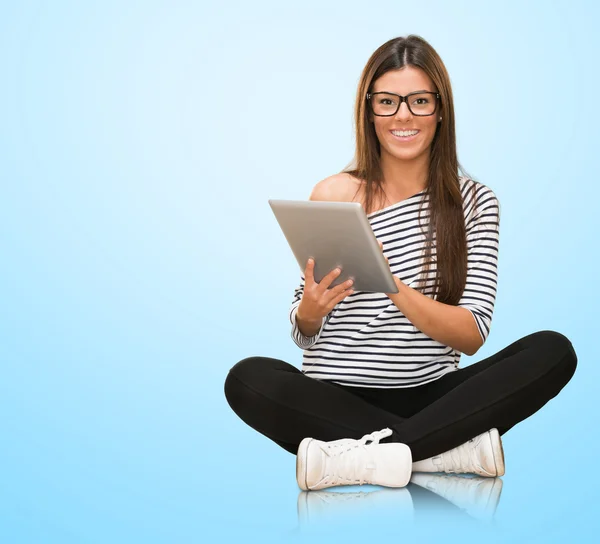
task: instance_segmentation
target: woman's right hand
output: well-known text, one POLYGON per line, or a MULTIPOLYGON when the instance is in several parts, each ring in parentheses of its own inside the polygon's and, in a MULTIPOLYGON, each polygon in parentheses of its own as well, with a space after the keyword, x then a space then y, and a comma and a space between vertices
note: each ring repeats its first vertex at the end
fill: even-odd
POLYGON ((305 281, 303 295, 296 314, 299 319, 309 321, 321 321, 340 301, 353 292, 350 288, 353 283, 353 280, 348 280, 331 289, 328 288, 334 280, 341 272, 340 268, 335 268, 322 278, 321 283, 316 283, 314 279, 314 260, 309 259, 304 273, 305 281))

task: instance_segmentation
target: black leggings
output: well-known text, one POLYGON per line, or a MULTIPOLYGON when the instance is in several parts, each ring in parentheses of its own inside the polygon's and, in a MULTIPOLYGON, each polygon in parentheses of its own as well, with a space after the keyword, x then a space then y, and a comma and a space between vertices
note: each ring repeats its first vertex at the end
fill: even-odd
POLYGON ((532 415, 559 393, 575 373, 577 357, 570 341, 562 334, 552 331, 540 331, 524 337, 486 359, 449 373, 432 382, 416 387, 390 389, 344 386, 311 378, 290 364, 278 359, 256 356, 243 359, 232 367, 227 376, 224 389, 228 403, 243 421, 294 455, 302 439, 308 437, 329 441, 344 438, 360 438, 366 434, 389 427, 394 433, 380 442, 403 442, 411 448, 413 461, 422 460, 449 450, 494 427, 503 434, 517 423, 532 415))

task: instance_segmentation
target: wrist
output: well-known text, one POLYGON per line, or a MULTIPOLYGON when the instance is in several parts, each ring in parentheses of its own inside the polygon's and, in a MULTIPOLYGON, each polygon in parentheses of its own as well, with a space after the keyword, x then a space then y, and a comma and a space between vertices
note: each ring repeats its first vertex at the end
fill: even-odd
POLYGON ((296 312, 296 319, 304 323, 311 324, 319 323, 322 321, 319 319, 308 319, 304 317, 301 313, 300 308, 298 308, 296 312))

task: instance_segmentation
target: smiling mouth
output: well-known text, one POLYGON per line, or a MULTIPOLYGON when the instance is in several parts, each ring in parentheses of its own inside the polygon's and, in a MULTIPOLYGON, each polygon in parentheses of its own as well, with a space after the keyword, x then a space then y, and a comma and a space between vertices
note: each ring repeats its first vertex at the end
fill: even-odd
POLYGON ((399 131, 390 131, 390 134, 396 139, 400 141, 409 141, 414 139, 419 135, 420 131, 415 132, 417 133, 412 133, 412 130, 410 134, 404 136, 400 135, 402 133, 399 131))

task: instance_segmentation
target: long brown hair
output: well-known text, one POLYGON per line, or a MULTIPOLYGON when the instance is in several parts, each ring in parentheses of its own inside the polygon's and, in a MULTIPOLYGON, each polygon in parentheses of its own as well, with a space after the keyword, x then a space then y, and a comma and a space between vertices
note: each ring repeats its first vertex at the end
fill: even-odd
MULTIPOLYGON (((366 94, 372 91, 372 84, 386 72, 409 66, 419 67, 431 78, 440 96, 436 117, 442 116, 442 122, 437 123, 436 133, 431 144, 427 183, 425 193, 429 201, 429 223, 424 251, 425 266, 421 279, 424 290, 431 265, 435 262, 437 270, 432 298, 447 304, 457 305, 465 288, 467 271, 467 243, 462 199, 459 181, 459 170, 466 175, 457 158, 453 98, 449 76, 440 57, 428 42, 416 34, 392 39, 382 45, 373 53, 363 70, 358 87, 354 112, 356 136, 355 160, 342 171, 364 182, 366 214, 375 209, 375 197, 383 197, 383 177, 380 159, 380 144, 373 125, 369 120, 369 112, 366 102, 366 94), (434 230, 436 238, 436 261, 432 261, 432 253, 434 230)), ((419 210, 419 223, 422 209, 422 204, 419 210)))

